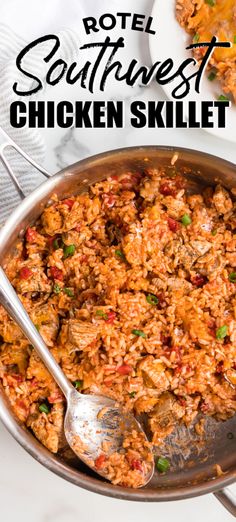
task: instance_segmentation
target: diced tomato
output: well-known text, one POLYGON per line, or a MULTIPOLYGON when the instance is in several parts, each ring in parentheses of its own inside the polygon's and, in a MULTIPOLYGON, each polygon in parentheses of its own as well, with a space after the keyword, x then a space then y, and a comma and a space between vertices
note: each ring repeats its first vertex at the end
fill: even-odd
POLYGON ((112 311, 110 311, 109 313, 108 311, 106 322, 109 324, 113 324, 114 321, 116 317, 116 313, 112 311))
POLYGON ((23 382, 23 378, 21 374, 11 374, 6 376, 7 380, 9 386, 17 386, 17 384, 19 384, 23 382))
POLYGON ((53 243, 57 238, 59 236, 53 235, 55 236, 49 236, 47 239, 47 241, 49 245, 49 247, 52 247, 53 243))
POLYGON ((31 277, 33 273, 32 270, 27 267, 23 267, 23 269, 22 267, 19 273, 20 277, 20 279, 27 280, 31 277))
POLYGON ((112 175, 111 178, 113 181, 117 181, 119 179, 118 175, 112 175))
POLYGON ((54 404, 63 402, 64 398, 60 391, 58 391, 60 390, 56 391, 51 395, 48 397, 47 398, 47 399, 50 404, 54 404))
POLYGON ((88 261, 88 256, 86 255, 82 255, 80 258, 80 262, 83 263, 87 263, 88 261))
POLYGON ((74 200, 70 199, 65 199, 67 200, 63 200, 63 204, 66 205, 71 211, 71 209, 73 206, 75 202, 74 200))
POLYGON ((58 280, 63 281, 64 277, 64 275, 62 271, 63 270, 58 269, 56 266, 51 266, 50 268, 51 276, 53 279, 57 279, 58 280))
POLYGON ((100 469, 103 468, 104 465, 106 460, 106 455, 102 454, 100 456, 96 458, 95 463, 95 465, 96 469, 100 469))
POLYGON ((36 230, 32 229, 33 228, 28 227, 26 231, 25 237, 26 237, 27 242, 32 243, 34 243, 36 239, 37 234, 36 230))
POLYGON ((167 181, 160 185, 159 191, 162 195, 167 196, 174 196, 176 192, 174 187, 167 181))
POLYGON ((27 382, 29 382, 31 387, 34 388, 38 387, 39 383, 37 379, 35 377, 29 381, 27 382))
POLYGON ((183 366, 182 364, 178 364, 174 371, 175 376, 176 375, 179 375, 181 373, 183 366))
POLYGON ((126 364, 125 364, 121 365, 121 366, 117 368, 117 372, 121 375, 127 375, 132 372, 132 367, 126 364))
POLYGON ((179 404, 183 407, 187 406, 186 405, 186 399, 185 399, 181 397, 179 397, 178 400, 179 404))
POLYGON ((162 332, 161 335, 161 341, 163 345, 170 347, 172 339, 172 337, 167 335, 164 335, 162 332))
POLYGON ((168 223, 169 229, 173 232, 177 232, 180 228, 180 223, 173 219, 169 217, 168 218, 168 223))
POLYGON ((112 208, 115 204, 116 199, 115 195, 111 193, 106 193, 108 194, 103 194, 102 196, 104 203, 108 208, 112 208))
POLYGON ((207 280, 207 277, 203 276, 199 274, 197 274, 197 275, 191 278, 191 281, 194 286, 201 287, 205 284, 206 284, 207 280))
POLYGON ((131 467, 133 470, 137 470, 142 472, 143 471, 143 467, 141 461, 137 459, 133 459, 131 463, 131 467))
POLYGON ((209 332, 211 336, 215 339, 216 337, 216 331, 213 329, 209 329, 209 332))

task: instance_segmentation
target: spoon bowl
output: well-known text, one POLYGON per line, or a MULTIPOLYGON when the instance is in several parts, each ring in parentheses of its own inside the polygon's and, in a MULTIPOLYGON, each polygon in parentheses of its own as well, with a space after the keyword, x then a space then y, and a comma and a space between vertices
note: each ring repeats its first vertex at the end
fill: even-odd
MULTIPOLYGON (((95 395, 83 395, 74 390, 69 394, 68 405, 64 423, 64 432, 69 445, 80 459, 91 468, 102 476, 107 478, 107 472, 96 465, 97 460, 102 454, 106 459, 114 453, 124 453, 123 443, 125 434, 130 434, 134 431, 143 435, 144 432, 140 424, 132 414, 124 411, 121 405, 108 397, 95 395)), ((143 469, 142 486, 146 485, 152 478, 154 471, 154 461, 151 449, 148 461, 144 463, 143 469)), ((147 437, 144 434, 146 442, 147 437)))

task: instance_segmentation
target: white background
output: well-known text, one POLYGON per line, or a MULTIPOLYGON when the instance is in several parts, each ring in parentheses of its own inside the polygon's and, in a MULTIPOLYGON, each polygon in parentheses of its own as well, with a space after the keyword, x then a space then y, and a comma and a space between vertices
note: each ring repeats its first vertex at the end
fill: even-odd
MULTIPOLYGON (((190 520, 194 522, 226 522, 233 519, 212 495, 185 501, 155 504, 133 503, 106 498, 87 492, 72 485, 55 476, 35 462, 11 437, 0 424, 0 520, 10 522, 72 522, 76 521, 91 522, 142 522, 149 520, 184 522, 190 520)), ((45 166, 53 173, 59 169, 84 157, 107 150, 126 146, 159 144, 182 146, 209 152, 236 162, 236 147, 231 143, 214 137, 203 131, 195 130, 174 130, 152 129, 134 130, 128 125, 126 129, 103 130, 53 129, 40 131, 46 142, 47 153, 45 159, 45 166)), ((152 0, 132 0, 106 1, 90 0, 84 1, 66 0, 43 0, 36 2, 24 0, 0 0, 0 19, 4 18, 17 31, 28 40, 41 34, 70 27, 76 28, 81 6, 85 8, 87 15, 94 14, 99 7, 100 12, 133 11, 149 14, 153 4, 152 0)), ((105 99, 124 99, 128 105, 131 98, 147 100, 165 99, 161 89, 153 85, 147 88, 121 89, 114 85, 106 94, 105 99)), ((148 38, 143 34, 126 32, 129 43, 127 61, 134 56, 150 66, 148 50, 148 38)), ((69 88, 63 85, 44 92, 45 99, 89 99, 88 94, 83 92, 76 86, 69 88)), ((157 20, 157 24, 166 22, 157 20)), ((236 494, 236 486, 232 488, 236 494)), ((120 34, 119 29, 114 35, 120 34)))

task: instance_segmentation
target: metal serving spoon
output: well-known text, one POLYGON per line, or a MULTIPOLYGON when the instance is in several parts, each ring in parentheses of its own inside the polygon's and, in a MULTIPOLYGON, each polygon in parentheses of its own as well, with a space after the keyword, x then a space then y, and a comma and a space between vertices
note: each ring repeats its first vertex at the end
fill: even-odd
MULTIPOLYGON (((105 471, 96 468, 96 460, 101 454, 107 456, 115 452, 122 452, 123 433, 135 430, 142 433, 147 441, 142 427, 132 414, 124 412, 121 406, 111 399, 107 397, 95 395, 85 395, 78 392, 69 381, 56 361, 29 317, 16 293, 1 267, 0 268, 0 302, 12 318, 19 326, 34 347, 39 356, 55 379, 67 399, 67 409, 64 422, 64 431, 68 443, 77 456, 95 471, 107 479, 105 471)), ((154 460, 150 449, 150 462, 144 462, 142 486, 148 483, 152 477, 154 470, 154 460)))

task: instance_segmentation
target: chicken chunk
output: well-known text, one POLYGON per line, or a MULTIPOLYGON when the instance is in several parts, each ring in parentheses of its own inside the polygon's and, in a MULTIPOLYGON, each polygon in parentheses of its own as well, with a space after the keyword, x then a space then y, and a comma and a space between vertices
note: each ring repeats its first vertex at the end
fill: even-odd
POLYGON ((183 246, 180 253, 179 260, 183 265, 186 270, 190 270, 194 263, 202 256, 207 252, 209 251, 212 246, 210 242, 206 241, 195 240, 191 241, 187 244, 183 246))
POLYGON ((65 444, 65 440, 63 430, 63 426, 64 416, 63 411, 64 409, 62 403, 54 404, 50 413, 48 414, 44 413, 40 413, 33 415, 28 418, 27 424, 33 431, 38 440, 47 448, 53 453, 57 453, 61 446, 65 444))
POLYGON ((84 349, 89 345, 97 338, 99 331, 98 325, 94 325, 88 322, 78 320, 74 319, 70 319, 68 323, 68 339, 70 343, 80 350, 84 349))
POLYGON ((181 25, 185 27, 188 22, 189 18, 193 15, 195 8, 195 3, 197 3, 193 0, 186 0, 183 2, 177 2, 176 5, 176 17, 178 21, 181 25))
POLYGON ((9 320, 10 321, 5 321, 0 323, 0 334, 5 342, 8 343, 13 343, 18 341, 23 338, 23 335, 21 330, 20 329, 13 321, 9 320))
POLYGON ((218 213, 221 214, 225 214, 229 212, 233 208, 233 204, 231 199, 228 193, 224 188, 219 185, 216 186, 215 192, 213 196, 213 202, 215 206, 218 213))
POLYGON ((189 213, 189 209, 188 207, 182 198, 177 199, 179 198, 177 197, 175 198, 171 196, 168 196, 163 199, 163 204, 167 207, 168 213, 169 216, 174 219, 179 220, 185 213, 189 213))
POLYGON ((152 432, 155 433, 156 431, 156 436, 161 438, 167 435, 172 431, 177 420, 181 419, 185 413, 185 407, 181 406, 174 396, 168 392, 164 392, 160 397, 157 403, 154 407, 150 413, 149 418, 149 425, 152 432))
POLYGON ((0 362, 5 366, 16 365, 20 374, 24 374, 27 367, 29 356, 27 350, 25 346, 12 345, 8 343, 2 346, 0 356, 0 362))
POLYGON ((43 210, 44 211, 42 217, 42 223, 45 231, 48 235, 52 236, 62 231, 63 221, 62 215, 60 213, 58 209, 53 206, 51 206, 43 210))
POLYGON ((174 293, 176 297, 181 297, 187 294, 189 294, 192 289, 192 285, 188 280, 172 277, 168 279, 168 286, 170 291, 174 292, 174 293))
POLYGON ((152 356, 148 356, 143 359, 139 365, 139 369, 143 378, 144 382, 146 386, 151 388, 155 388, 161 393, 169 387, 169 381, 165 373, 165 366, 159 361, 161 360, 156 359, 152 356))
POLYGON ((196 313, 189 311, 191 312, 187 312, 184 314, 183 323, 185 328, 194 342, 198 341, 199 344, 203 344, 204 345, 208 344, 212 342, 212 335, 210 335, 207 324, 200 318, 202 317, 196 317, 196 313))
POLYGON ((211 249, 212 245, 211 243, 207 241, 194 240, 189 242, 194 251, 200 256, 204 255, 205 254, 211 249))
POLYGON ((57 313, 52 305, 47 304, 42 306, 38 307, 31 313, 31 317, 33 321, 37 326, 45 342, 49 346, 53 346, 56 339, 59 327, 59 319, 57 313))
POLYGON ((144 396, 139 398, 138 398, 135 403, 134 407, 137 414, 146 413, 150 412, 157 403, 158 402, 158 398, 154 397, 144 396))
POLYGON ((43 387, 47 387, 49 388, 54 382, 52 377, 37 354, 36 354, 35 350, 32 350, 32 352, 30 356, 29 363, 27 370, 27 379, 31 379, 35 378, 38 384, 39 384, 43 387))

